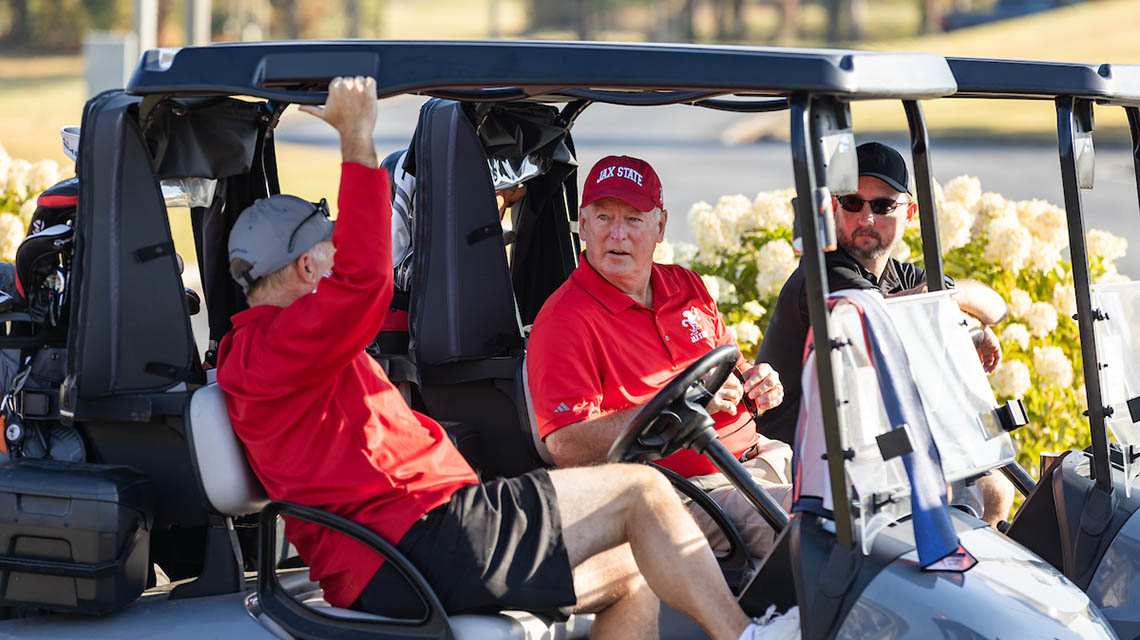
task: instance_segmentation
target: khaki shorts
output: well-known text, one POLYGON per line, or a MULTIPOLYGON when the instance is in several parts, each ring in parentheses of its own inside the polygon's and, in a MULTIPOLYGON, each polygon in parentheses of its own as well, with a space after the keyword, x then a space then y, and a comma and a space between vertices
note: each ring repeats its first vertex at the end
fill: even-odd
MULTIPOLYGON (((758 559, 764 558, 773 545, 776 534, 759 513, 736 489, 723 474, 717 473, 689 478, 690 482, 707 493, 736 525, 753 556, 758 559)), ((792 450, 787 444, 776 440, 766 440, 762 435, 757 456, 742 463, 757 482, 786 510, 790 509, 792 500, 791 469, 792 450)), ((711 547, 717 555, 729 552, 729 546, 726 537, 709 515, 698 505, 682 496, 683 500, 708 540, 711 547)))

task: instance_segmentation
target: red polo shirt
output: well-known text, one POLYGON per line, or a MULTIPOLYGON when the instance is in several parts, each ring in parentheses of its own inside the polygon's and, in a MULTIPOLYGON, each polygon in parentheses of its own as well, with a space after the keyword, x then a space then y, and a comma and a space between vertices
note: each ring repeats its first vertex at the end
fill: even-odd
MULTIPOLYGON (((366 526, 396 544, 414 522, 436 506, 447 503, 458 488, 477 482, 476 475, 435 420, 411 410, 379 366, 364 350, 381 326, 392 298, 393 284, 387 171, 347 162, 342 164, 338 219, 331 239, 337 250, 331 275, 321 281, 314 293, 303 296, 284 308, 262 304, 238 313, 219 347, 218 383, 225 392, 233 428, 244 445, 251 466, 271 498, 322 508, 366 526)), ((286 535, 309 566, 312 579, 319 580, 329 603, 342 608, 352 604, 381 564, 381 556, 356 541, 318 525, 286 518, 286 535)))
MULTIPOLYGON (((579 265, 564 284, 549 297, 534 322, 528 345, 528 375, 539 432, 543 438, 561 427, 607 413, 642 405, 692 362, 717 346, 735 343, 698 274, 677 265, 652 264, 653 309, 640 305, 600 276, 583 256, 579 265)), ((759 441, 749 413, 741 404, 735 416, 723 411, 713 415, 721 441, 738 457, 759 441)), ((717 471, 708 459, 687 449, 657 462, 689 478, 717 471)))

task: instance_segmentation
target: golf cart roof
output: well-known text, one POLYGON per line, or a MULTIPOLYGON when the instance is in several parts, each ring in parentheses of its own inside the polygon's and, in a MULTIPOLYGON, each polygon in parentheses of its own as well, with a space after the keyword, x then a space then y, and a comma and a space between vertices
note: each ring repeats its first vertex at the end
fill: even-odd
POLYGON ((125 90, 133 95, 244 95, 294 103, 322 103, 329 79, 343 75, 376 76, 381 98, 410 92, 472 101, 505 101, 537 97, 567 100, 585 99, 623 104, 692 103, 732 93, 762 96, 785 96, 801 92, 834 95, 854 99, 925 99, 951 95, 957 85, 943 57, 929 54, 860 52, 844 50, 577 42, 516 42, 307 41, 216 45, 146 51, 125 90))
POLYGON ((1052 99, 1058 96, 1069 96, 1095 99, 1113 104, 1128 105, 1140 105, 1140 65, 1091 64, 949 57, 947 61, 958 85, 957 97, 1013 98, 1024 99, 1052 99))

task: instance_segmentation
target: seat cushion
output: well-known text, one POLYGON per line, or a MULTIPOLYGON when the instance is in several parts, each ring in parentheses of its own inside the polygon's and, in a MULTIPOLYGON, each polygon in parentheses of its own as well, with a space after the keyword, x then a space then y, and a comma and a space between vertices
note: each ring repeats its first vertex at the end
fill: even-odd
POLYGON ((194 468, 204 496, 212 509, 224 515, 235 516, 257 513, 269 502, 266 493, 247 462, 242 445, 232 428, 224 394, 218 384, 214 383, 199 388, 192 394, 185 416, 185 428, 194 468))

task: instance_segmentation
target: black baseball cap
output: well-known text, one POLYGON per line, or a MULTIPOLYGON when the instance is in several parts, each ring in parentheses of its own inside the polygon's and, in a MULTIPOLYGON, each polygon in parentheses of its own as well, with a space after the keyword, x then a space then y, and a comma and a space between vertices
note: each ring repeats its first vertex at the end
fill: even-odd
POLYGON ((874 177, 883 181, 899 192, 911 194, 909 186, 909 176, 905 161, 899 152, 888 146, 876 141, 861 143, 856 149, 858 165, 858 175, 874 177))

